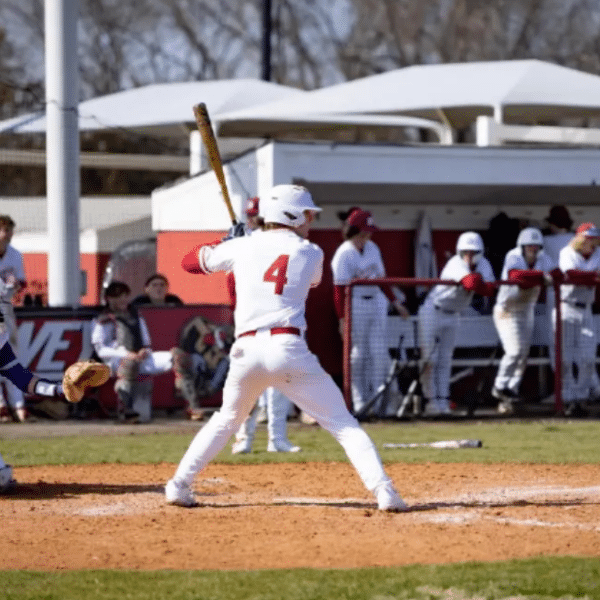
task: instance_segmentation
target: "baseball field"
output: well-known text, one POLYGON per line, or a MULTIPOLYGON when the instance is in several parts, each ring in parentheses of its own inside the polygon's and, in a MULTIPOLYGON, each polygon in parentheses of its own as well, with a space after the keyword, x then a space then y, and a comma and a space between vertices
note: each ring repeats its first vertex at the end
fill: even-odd
POLYGON ((230 445, 196 480, 199 508, 186 509, 165 505, 161 490, 199 426, 166 418, 144 426, 120 426, 98 422, 35 423, 0 427, 0 452, 14 468, 18 484, 9 495, 0 496, 0 597, 4 599, 240 599, 499 600, 600 597, 600 421, 549 419, 532 421, 497 419, 451 423, 376 423, 365 425, 410 510, 399 514, 380 513, 333 439, 317 427, 290 423, 289 438, 304 448, 300 454, 266 454, 266 431, 260 428, 251 455, 231 456, 230 445), (482 440, 481 448, 387 448, 385 444, 424 443, 465 438, 482 440))

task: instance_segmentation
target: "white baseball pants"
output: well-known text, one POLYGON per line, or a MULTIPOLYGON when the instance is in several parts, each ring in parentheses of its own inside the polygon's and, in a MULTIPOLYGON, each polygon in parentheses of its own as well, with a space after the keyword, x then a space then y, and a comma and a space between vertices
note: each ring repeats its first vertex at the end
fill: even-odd
POLYGON ((352 343, 350 357, 351 370, 352 374, 351 381, 352 400, 355 413, 359 413, 379 386, 383 384, 388 373, 390 360, 388 352, 386 331, 387 309, 387 299, 379 292, 371 297, 365 298, 359 295, 352 298, 352 343))
POLYGON ((432 303, 426 302, 419 308, 419 343, 421 354, 421 383, 424 397, 429 400, 449 400, 450 394, 450 382, 452 363, 452 358, 454 350, 458 323, 458 317, 456 313, 449 314, 435 308, 432 303))
POLYGON ((196 474, 202 469, 224 448, 228 441, 248 415, 259 395, 268 387, 276 387, 301 409, 310 415, 340 443, 364 484, 372 492, 380 485, 389 482, 374 444, 347 409, 340 390, 310 351, 303 337, 291 334, 272 334, 267 330, 260 330, 256 335, 240 337, 233 345, 230 352, 231 363, 223 392, 222 408, 215 413, 194 438, 179 464, 174 477, 176 482, 190 486, 196 474))
POLYGON ((562 327, 562 390, 563 402, 567 403, 587 399, 595 382, 594 374, 597 344, 591 307, 580 308, 562 301, 561 305, 562 327), (577 376, 575 376, 573 365, 577 366, 577 376))
POLYGON ((500 390, 508 389, 517 393, 524 374, 530 349, 534 323, 534 305, 532 304, 520 309, 507 310, 499 305, 495 305, 493 311, 493 320, 504 351, 493 386, 500 390))
POLYGON ((289 410, 291 403, 285 395, 275 388, 271 387, 266 389, 260 397, 255 408, 245 420, 235 435, 238 442, 249 438, 252 442, 254 438, 258 413, 258 408, 264 401, 267 411, 267 424, 269 441, 278 442, 287 441, 287 419, 289 410))

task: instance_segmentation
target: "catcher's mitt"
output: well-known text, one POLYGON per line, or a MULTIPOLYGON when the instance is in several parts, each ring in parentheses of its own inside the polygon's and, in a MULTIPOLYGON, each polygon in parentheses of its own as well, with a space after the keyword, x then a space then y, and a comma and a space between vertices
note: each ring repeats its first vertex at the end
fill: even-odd
POLYGON ((110 370, 108 366, 102 363, 90 361, 79 361, 69 366, 66 370, 63 377, 63 392, 67 401, 74 403, 79 402, 85 394, 88 388, 97 387, 105 383, 110 378, 110 370))

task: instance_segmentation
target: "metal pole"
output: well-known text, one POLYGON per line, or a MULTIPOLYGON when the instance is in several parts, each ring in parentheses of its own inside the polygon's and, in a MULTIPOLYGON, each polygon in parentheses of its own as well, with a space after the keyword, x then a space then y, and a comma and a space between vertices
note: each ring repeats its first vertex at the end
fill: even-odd
POLYGON ((555 410, 557 414, 561 414, 564 408, 562 394, 563 368, 562 359, 563 345, 561 305, 561 286, 559 282, 555 281, 552 288, 555 299, 555 337, 554 341, 555 345, 554 385, 555 401, 555 410))
POLYGON ((78 0, 45 0, 46 101, 47 197, 48 238, 48 294, 50 306, 79 306, 81 283, 79 237, 79 205, 80 183, 79 163, 78 102, 77 22, 79 5, 78 0))
POLYGON ((343 393, 346 404, 349 410, 353 410, 352 394, 351 390, 352 376, 350 365, 351 349, 352 342, 351 338, 352 326, 352 294, 353 286, 350 284, 345 286, 344 291, 345 296, 344 315, 343 348, 343 393))
POLYGON ((267 81, 271 81, 271 48, 272 26, 272 4, 271 0, 264 0, 263 5, 263 36, 262 40, 263 42, 262 65, 262 80, 267 81))

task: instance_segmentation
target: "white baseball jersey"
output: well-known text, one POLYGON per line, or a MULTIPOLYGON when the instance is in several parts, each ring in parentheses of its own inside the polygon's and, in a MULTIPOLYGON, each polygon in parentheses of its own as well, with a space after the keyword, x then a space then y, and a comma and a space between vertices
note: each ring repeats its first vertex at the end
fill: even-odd
MULTIPOLYGON (((526 289, 516 285, 500 285, 496 303, 504 308, 525 308, 530 305, 535 304, 539 296, 541 290, 541 286, 536 286, 526 289)), ((534 270, 538 271, 549 272, 554 266, 550 258, 544 251, 540 251, 537 256, 536 261, 533 267, 529 267, 523 256, 522 247, 516 247, 508 252, 505 258, 501 276, 501 280, 508 280, 510 271, 515 270, 534 270)))
MULTIPOLYGON (((428 301, 432 303, 437 307, 446 311, 459 312, 468 307, 473 297, 474 292, 468 291, 461 286, 447 285, 438 284, 429 293, 428 301)), ((495 280, 493 270, 488 260, 484 256, 480 259, 474 271, 472 271, 462 258, 457 253, 447 262, 440 275, 440 279, 445 280, 460 281, 466 276, 474 272, 480 273, 484 281, 491 282, 495 280)))
POLYGON ((235 332, 237 337, 242 333, 263 328, 282 327, 296 327, 303 332, 306 328, 305 303, 310 288, 318 285, 322 279, 323 251, 317 246, 287 228, 267 231, 258 231, 250 236, 231 239, 214 247, 204 246, 199 250, 199 266, 206 273, 221 271, 233 271, 236 284, 235 332))
MULTIPOLYGON (((347 285, 354 279, 371 279, 385 276, 385 270, 379 248, 373 241, 368 239, 361 253, 351 241, 347 240, 339 246, 334 255, 331 263, 334 285, 347 285)), ((380 288, 376 286, 355 286, 353 290, 353 297, 369 295, 376 296, 380 293, 380 288)))
MULTIPOLYGON (((560 250, 559 259, 559 268, 565 273, 570 270, 589 271, 596 271, 600 270, 600 248, 596 248, 592 255, 587 259, 569 245, 560 250)), ((595 295, 595 287, 577 285, 561 285, 561 300, 570 303, 583 303, 589 305, 593 303, 595 295)))

